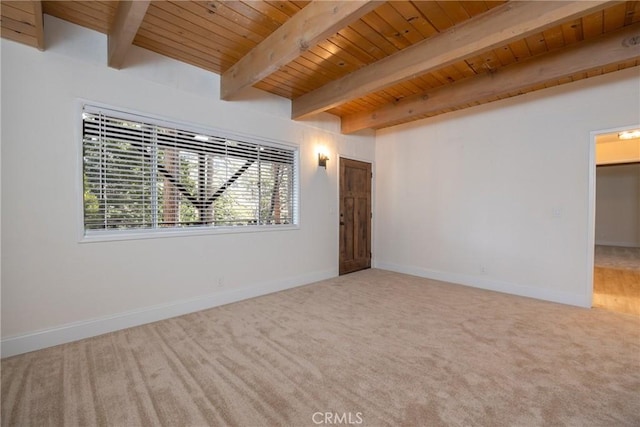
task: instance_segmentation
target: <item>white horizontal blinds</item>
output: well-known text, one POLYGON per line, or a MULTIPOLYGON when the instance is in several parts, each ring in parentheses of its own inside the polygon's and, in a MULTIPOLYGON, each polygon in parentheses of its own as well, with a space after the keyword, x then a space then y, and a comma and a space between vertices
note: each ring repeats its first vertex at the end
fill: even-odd
POLYGON ((83 116, 84 185, 85 205, 85 229, 165 228, 195 226, 224 226, 294 224, 296 208, 295 188, 296 154, 295 149, 209 135, 122 113, 86 107, 83 116))
POLYGON ((97 114, 84 113, 83 117, 84 195, 85 229, 123 228, 149 228, 153 226, 154 214, 152 207, 152 194, 153 188, 151 157, 151 142, 154 131, 153 127, 140 122, 126 121, 97 114))
POLYGON ((260 176, 261 188, 260 197, 261 221, 265 224, 289 224, 294 223, 294 188, 293 184, 294 168, 294 152, 271 147, 261 147, 260 155, 261 161, 260 176))

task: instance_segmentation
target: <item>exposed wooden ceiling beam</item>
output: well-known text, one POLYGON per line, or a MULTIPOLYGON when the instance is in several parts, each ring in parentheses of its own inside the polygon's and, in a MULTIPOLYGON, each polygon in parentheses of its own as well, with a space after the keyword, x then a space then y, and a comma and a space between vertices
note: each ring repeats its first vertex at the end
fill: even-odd
POLYGON ((501 68, 491 73, 486 73, 457 82, 386 105, 373 111, 344 116, 341 123, 343 133, 350 133, 367 128, 380 128, 423 115, 461 106, 476 101, 505 95, 543 83, 614 64, 640 58, 640 22, 589 41, 581 42, 572 46, 501 68))
POLYGON ((618 2, 596 1, 562 1, 558 2, 536 1, 511 1, 453 27, 442 33, 411 46, 395 54, 329 83, 292 101, 292 119, 299 119, 337 106, 346 102, 385 88, 399 82, 457 62, 471 55, 476 55, 551 27, 558 24, 602 9, 618 2))
POLYGON ((384 2, 380 1, 315 1, 309 4, 297 13, 224 73, 221 78, 221 98, 227 100, 244 88, 250 86, 266 77, 293 60, 305 51, 371 11, 384 2))
POLYGON ((108 66, 119 69, 121 68, 128 50, 136 35, 148 8, 150 0, 123 1, 118 2, 118 7, 113 25, 108 36, 108 66))
POLYGON ((27 1, 2 1, 2 6, 0 9, 1 21, 1 37, 31 46, 43 51, 45 47, 44 44, 44 31, 42 5, 39 0, 31 0, 27 1))
POLYGON ((33 1, 32 3, 34 11, 34 26, 35 30, 36 46, 39 50, 43 51, 45 50, 44 35, 44 29, 43 16, 42 5, 41 1, 33 1))

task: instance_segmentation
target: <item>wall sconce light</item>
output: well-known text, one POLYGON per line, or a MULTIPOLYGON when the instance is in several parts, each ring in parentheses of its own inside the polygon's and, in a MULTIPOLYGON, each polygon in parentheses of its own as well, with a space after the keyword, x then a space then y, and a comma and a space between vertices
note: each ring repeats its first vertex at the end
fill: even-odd
POLYGON ((326 153, 319 152, 318 155, 318 166, 320 167, 324 167, 326 170, 327 164, 327 160, 328 162, 329 158, 326 153))

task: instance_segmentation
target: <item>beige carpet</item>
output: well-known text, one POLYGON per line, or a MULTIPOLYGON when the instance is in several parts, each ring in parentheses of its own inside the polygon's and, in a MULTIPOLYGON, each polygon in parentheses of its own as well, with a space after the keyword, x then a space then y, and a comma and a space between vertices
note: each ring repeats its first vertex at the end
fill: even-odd
POLYGON ((330 425, 326 421, 365 426, 636 426, 640 425, 640 318, 596 309, 582 309, 453 285, 379 270, 367 270, 316 284, 2 360, 2 426, 81 425, 144 426, 303 426, 330 425))
POLYGON ((595 267, 610 268, 624 270, 640 271, 640 247, 626 247, 612 246, 596 245, 594 252, 594 261, 595 267))

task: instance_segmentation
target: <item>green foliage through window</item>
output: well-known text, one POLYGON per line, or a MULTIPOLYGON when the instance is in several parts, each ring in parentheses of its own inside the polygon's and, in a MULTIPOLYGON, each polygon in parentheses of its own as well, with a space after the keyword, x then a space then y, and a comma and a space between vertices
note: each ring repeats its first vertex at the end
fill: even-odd
POLYGON ((159 124, 153 120, 114 111, 85 106, 83 114, 83 153, 84 221, 86 231, 116 229, 151 229, 205 226, 239 226, 295 224, 295 190, 296 150, 290 147, 244 141, 216 135, 212 132, 202 133, 165 123, 159 124))

